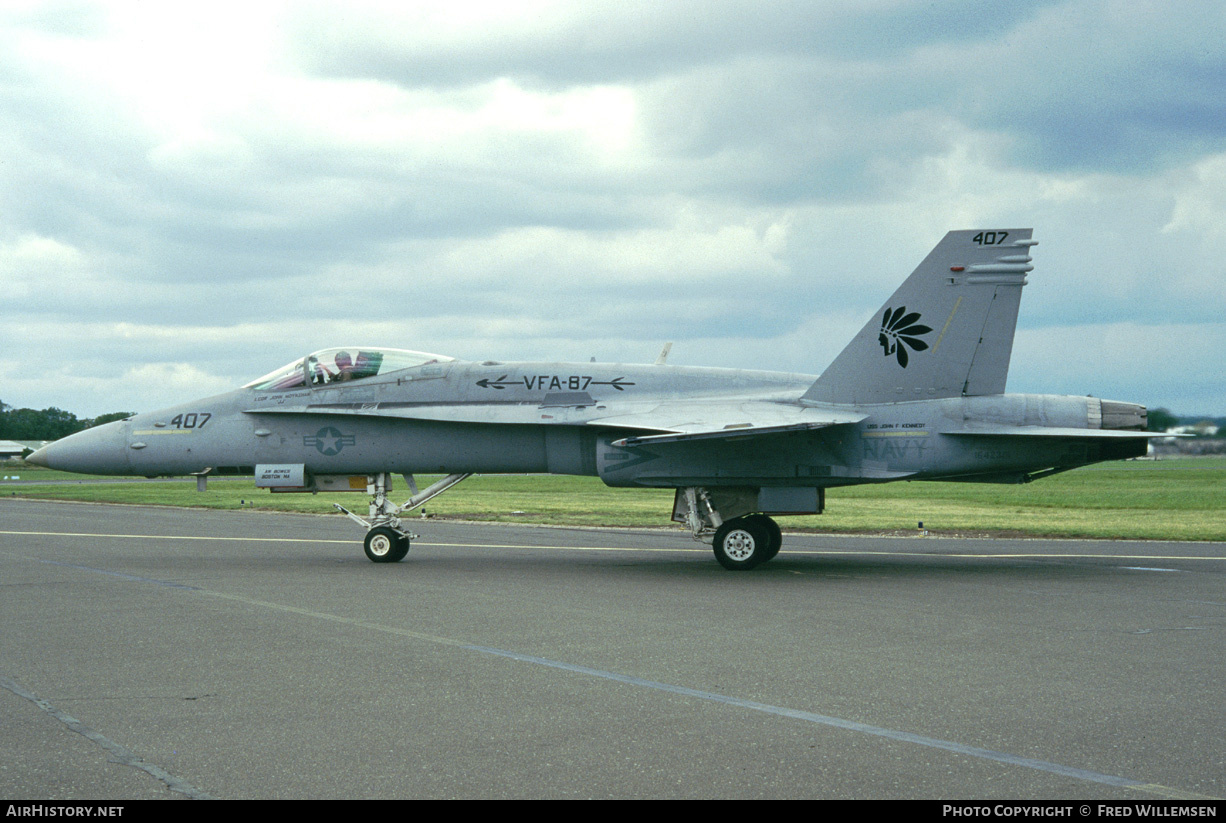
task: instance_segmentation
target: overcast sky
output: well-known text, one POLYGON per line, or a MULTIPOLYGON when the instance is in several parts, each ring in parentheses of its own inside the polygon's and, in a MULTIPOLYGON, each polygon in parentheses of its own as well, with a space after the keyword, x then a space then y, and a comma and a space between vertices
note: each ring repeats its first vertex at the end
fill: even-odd
POLYGON ((0 13, 0 400, 14 407, 60 407, 81 416, 144 410, 228 390, 317 348, 360 344, 425 350, 464 358, 653 361, 665 341, 675 341, 669 363, 820 373, 948 229, 1033 227, 1039 243, 1022 307, 1008 390, 1103 396, 1191 414, 1226 415, 1226 2, 1039 2, 753 1, 485 2, 5 2, 0 13))

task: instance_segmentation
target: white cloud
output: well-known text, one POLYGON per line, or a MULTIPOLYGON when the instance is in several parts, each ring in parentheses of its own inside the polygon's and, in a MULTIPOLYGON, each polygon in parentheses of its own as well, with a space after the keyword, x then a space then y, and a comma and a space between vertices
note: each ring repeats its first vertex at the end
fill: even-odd
MULTIPOLYGON (((722 3, 346 3, 241 3, 204 11, 174 4, 27 3, 0 10, 0 281, 0 343, 30 352, 29 371, 57 378, 35 381, 4 371, 4 402, 101 414, 115 397, 142 403, 160 391, 236 385, 310 350, 349 341, 434 350, 466 357, 652 360, 664 340, 677 340, 672 362, 819 371, 949 228, 1032 226, 1040 243, 1022 308, 1019 339, 1096 339, 1131 324, 1146 341, 1204 331, 1226 313, 1226 273, 1219 257, 1226 216, 1226 122, 1216 115, 1226 91, 1220 3, 1187 3, 1174 15, 1157 3, 1049 2, 982 11, 976 4, 745 2, 722 3), (54 333, 56 351, 28 346, 54 333)), ((1226 408, 1210 347, 1183 352, 1177 382, 1152 368, 1103 369, 1116 347, 1048 369, 1014 363, 1029 390, 1097 390, 1080 382, 1120 381, 1100 391, 1177 407, 1183 386, 1200 385, 1201 413, 1226 408)))
POLYGON ((1169 222, 1161 228, 1162 233, 1199 238, 1201 245, 1213 249, 1215 257, 1220 257, 1222 248, 1226 241, 1226 153, 1217 153, 1190 165, 1182 176, 1171 181, 1174 204, 1169 222))
POLYGON ((0 281, 5 284, 5 300, 15 303, 24 301, 36 294, 52 290, 57 283, 79 283, 88 274, 84 255, 74 247, 54 239, 33 234, 23 234, 6 243, 0 243, 0 281))

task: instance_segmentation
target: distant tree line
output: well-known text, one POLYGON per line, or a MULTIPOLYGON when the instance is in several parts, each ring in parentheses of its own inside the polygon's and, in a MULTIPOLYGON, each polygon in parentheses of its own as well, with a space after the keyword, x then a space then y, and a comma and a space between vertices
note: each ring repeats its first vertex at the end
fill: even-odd
POLYGON ((1155 432, 1163 432, 1179 426, 1217 426, 1216 438, 1226 438, 1226 418, 1207 418, 1180 416, 1175 415, 1165 408, 1148 409, 1147 422, 1147 430, 1155 432))
POLYGON ((102 415, 98 417, 79 419, 72 413, 53 407, 41 410, 35 410, 26 408, 16 409, 0 401, 0 439, 20 441, 37 440, 55 440, 85 429, 131 416, 133 412, 116 412, 102 415))
POLYGON ((1156 409, 1149 409, 1147 415, 1147 431, 1162 432, 1179 425, 1179 418, 1172 414, 1166 408, 1158 408, 1156 409))

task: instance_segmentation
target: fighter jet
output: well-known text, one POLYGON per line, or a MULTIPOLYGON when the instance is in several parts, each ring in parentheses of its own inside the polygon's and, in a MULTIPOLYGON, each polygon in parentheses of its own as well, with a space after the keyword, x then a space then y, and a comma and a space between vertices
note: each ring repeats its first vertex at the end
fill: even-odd
POLYGON ((908 480, 1022 483, 1096 462, 1141 456, 1148 450, 1145 406, 1086 397, 1004 393, 1021 293, 1032 267, 1030 228, 949 232, 820 376, 666 365, 667 348, 654 364, 471 361, 414 351, 366 346, 332 347, 306 355, 229 393, 135 416, 76 434, 38 450, 30 462, 73 472, 159 476, 195 475, 202 490, 211 475, 254 475, 257 485, 275 492, 360 491, 372 497, 366 517, 336 506, 366 530, 365 553, 374 563, 403 560, 413 538, 400 517, 473 474, 540 473, 599 476, 608 486, 675 489, 672 519, 686 525, 696 539, 711 539, 716 560, 729 570, 749 570, 776 556, 783 540, 775 516, 822 513, 829 487, 908 480), (400 506, 391 501, 393 475, 403 475, 412 496, 400 506), (444 474, 443 479, 419 491, 415 474, 444 474))

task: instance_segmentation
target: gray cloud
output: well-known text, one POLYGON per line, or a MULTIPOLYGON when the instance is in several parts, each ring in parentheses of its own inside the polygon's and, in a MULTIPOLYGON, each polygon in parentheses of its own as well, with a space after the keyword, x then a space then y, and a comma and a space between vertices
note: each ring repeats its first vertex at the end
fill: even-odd
POLYGON ((981 4, 968 0, 925 6, 894 0, 861 4, 854 9, 842 4, 788 0, 767 4, 743 0, 686 0, 664 4, 640 0, 609 5, 546 3, 539 8, 475 18, 437 14, 412 4, 403 9, 357 4, 338 19, 331 4, 318 4, 296 13, 292 22, 296 58, 305 66, 328 75, 382 79, 407 87, 471 86, 494 77, 509 77, 551 88, 581 84, 636 83, 712 65, 768 56, 812 59, 814 55, 852 62, 887 58, 925 46, 971 42, 994 37, 1036 14, 1046 3, 1005 6, 986 14, 981 4))
POLYGON ((0 15, 0 274, 0 340, 12 350, 54 332, 58 351, 36 351, 29 368, 0 365, 0 400, 21 405, 58 405, 85 414, 148 406, 246 381, 308 350, 348 341, 426 349, 467 357, 652 359, 663 340, 677 340, 674 362, 818 372, 946 230, 984 225, 1036 227, 1036 270, 1025 293, 1013 389, 1085 392, 1104 374, 1120 381, 1112 396, 1156 396, 1159 404, 1226 402, 1201 379, 1215 367, 1198 346, 1160 360, 1161 375, 1127 346, 1098 345, 1132 323, 1148 342, 1215 324, 1226 309, 1226 275, 1219 260, 1226 215, 1223 14, 1218 4, 1077 3, 1018 4, 986 12, 981 3, 914 4, 882 0, 857 7, 817 3, 542 4, 531 16, 490 7, 394 4, 251 6, 215 25, 202 16, 178 26, 169 6, 139 14, 104 3, 36 4, 0 15), (1083 342, 1094 357, 1052 364, 1042 339, 1083 342), (1045 368, 1061 386, 1043 389, 1045 368))

